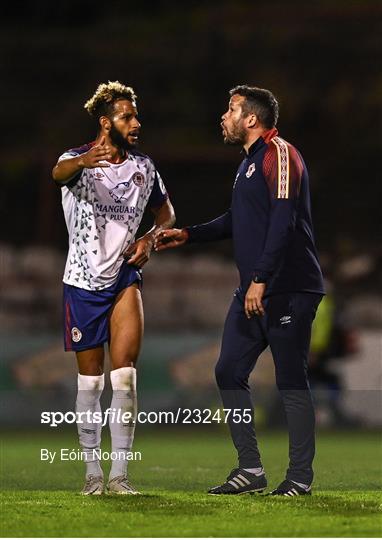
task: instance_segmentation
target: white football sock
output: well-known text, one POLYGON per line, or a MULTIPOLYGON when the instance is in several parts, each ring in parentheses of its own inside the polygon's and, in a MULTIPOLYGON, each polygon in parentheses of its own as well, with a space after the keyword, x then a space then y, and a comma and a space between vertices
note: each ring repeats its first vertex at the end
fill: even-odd
MULTIPOLYGON (((79 441, 85 456, 84 460, 86 465, 86 475, 102 476, 103 473, 98 460, 94 455, 94 451, 100 449, 102 422, 88 422, 85 414, 81 417, 82 422, 77 422, 77 426, 79 437, 79 441)), ((78 374, 78 391, 76 403, 76 413, 83 413, 90 411, 92 417, 94 412, 101 412, 100 399, 104 386, 104 374, 97 376, 90 376, 78 374)))
POLYGON ((246 468, 242 470, 244 470, 251 473, 257 475, 255 476, 260 476, 264 474, 264 470, 263 467, 258 467, 256 468, 246 468))
POLYGON ((131 413, 130 420, 125 423, 113 420, 112 416, 109 417, 109 422, 112 446, 112 453, 117 451, 118 459, 113 459, 110 474, 110 479, 127 474, 127 458, 126 453, 130 451, 133 443, 137 410, 136 373, 136 369, 132 367, 124 367, 111 371, 110 376, 113 393, 111 408, 112 411, 121 411, 120 416, 125 413, 131 413))

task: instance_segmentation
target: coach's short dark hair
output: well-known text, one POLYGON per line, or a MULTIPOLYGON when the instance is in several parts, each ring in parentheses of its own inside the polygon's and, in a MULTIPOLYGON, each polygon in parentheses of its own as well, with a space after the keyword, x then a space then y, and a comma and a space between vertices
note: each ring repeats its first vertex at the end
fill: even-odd
POLYGON ((254 113, 263 127, 269 129, 273 128, 277 123, 279 112, 279 107, 278 102, 273 94, 268 90, 256 87, 251 87, 247 85, 238 85, 229 91, 230 96, 239 95, 246 98, 242 105, 242 109, 245 116, 254 113))

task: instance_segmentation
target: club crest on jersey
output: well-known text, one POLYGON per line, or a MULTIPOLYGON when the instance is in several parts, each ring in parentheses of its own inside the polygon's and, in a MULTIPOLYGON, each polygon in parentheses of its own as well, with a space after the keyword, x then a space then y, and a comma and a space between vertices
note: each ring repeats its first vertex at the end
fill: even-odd
POLYGON ((74 327, 71 329, 71 333, 72 341, 76 343, 80 341, 82 338, 82 334, 80 330, 76 327, 74 327))
POLYGON ((108 191, 110 195, 116 203, 119 203, 129 198, 125 195, 130 185, 130 184, 129 180, 128 182, 122 182, 112 189, 108 191))
POLYGON ((256 169, 255 163, 251 163, 249 166, 245 175, 248 178, 250 178, 255 171, 256 169))
POLYGON ((100 172, 96 172, 94 175, 95 178, 99 179, 104 178, 104 174, 100 172))
POLYGON ((144 176, 141 172, 135 172, 132 178, 133 181, 135 185, 139 186, 137 187, 142 187, 144 184, 145 177, 144 176))

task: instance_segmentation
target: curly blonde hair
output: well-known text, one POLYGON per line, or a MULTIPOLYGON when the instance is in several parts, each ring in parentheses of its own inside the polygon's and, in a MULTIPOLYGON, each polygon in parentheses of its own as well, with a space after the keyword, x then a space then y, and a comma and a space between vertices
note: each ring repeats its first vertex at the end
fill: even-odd
POLYGON ((84 107, 93 118, 97 119, 101 116, 109 116, 113 111, 113 107, 115 102, 121 99, 126 99, 132 102, 134 106, 137 97, 132 87, 129 87, 124 85, 118 81, 107 81, 109 82, 100 84, 92 97, 85 103, 84 107))

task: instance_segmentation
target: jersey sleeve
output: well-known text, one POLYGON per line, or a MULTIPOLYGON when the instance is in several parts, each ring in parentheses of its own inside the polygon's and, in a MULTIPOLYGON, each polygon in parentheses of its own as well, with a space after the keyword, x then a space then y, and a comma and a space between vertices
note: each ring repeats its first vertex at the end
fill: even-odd
POLYGON ((297 207, 301 184, 303 169, 303 163, 296 149, 276 136, 270 142, 263 161, 263 173, 269 191, 270 207, 270 219, 263 253, 253 273, 253 277, 257 277, 266 282, 277 269, 282 261, 284 253, 290 238, 290 234, 295 230, 297 207))
MULTIPOLYGON (((77 148, 73 148, 65 151, 62 155, 60 155, 57 162, 60 162, 64 160, 77 157, 82 154, 88 151, 91 147, 93 143, 89 143, 77 148)), ((77 181, 81 178, 82 171, 78 171, 80 172, 75 173, 72 177, 65 182, 55 182, 57 186, 61 188, 65 186, 69 188, 76 185, 77 181)))
POLYGON ((227 212, 211 221, 203 224, 186 227, 189 237, 188 242, 204 242, 220 240, 232 237, 232 221, 231 208, 227 212))
POLYGON ((58 163, 59 162, 63 160, 71 158, 77 157, 81 154, 77 151, 73 150, 67 150, 69 151, 65 151, 58 159, 58 163))
POLYGON ((163 204, 168 198, 168 194, 162 179, 158 171, 156 169, 154 172, 155 177, 153 187, 150 196, 148 200, 148 204, 149 208, 158 208, 163 205, 163 204))
POLYGON ((80 155, 85 153, 91 149, 91 148, 94 144, 94 141, 93 143, 88 143, 78 147, 67 150, 58 158, 58 162, 59 162, 65 159, 77 157, 80 155))

